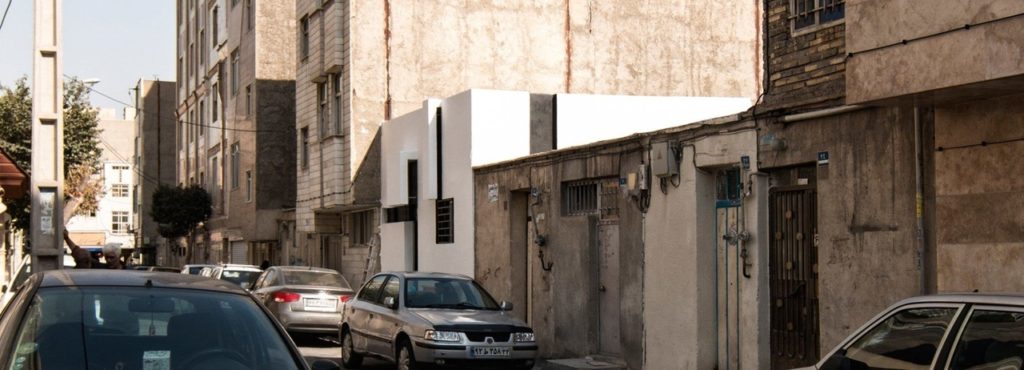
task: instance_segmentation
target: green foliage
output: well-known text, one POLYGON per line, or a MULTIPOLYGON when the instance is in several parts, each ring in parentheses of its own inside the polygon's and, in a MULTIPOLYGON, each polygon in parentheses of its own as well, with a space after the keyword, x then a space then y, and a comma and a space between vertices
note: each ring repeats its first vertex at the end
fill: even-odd
MULTIPOLYGON (((90 168, 94 171, 100 169, 99 157, 101 153, 98 122, 98 111, 89 103, 87 86, 78 79, 72 79, 64 83, 64 165, 65 177, 73 170, 84 166, 90 168)), ((22 77, 11 87, 2 87, 0 94, 0 147, 10 155, 17 165, 30 174, 31 168, 31 92, 26 78, 22 77)), ((28 196, 19 200, 8 203, 9 212, 14 219, 14 227, 27 231, 30 224, 29 210, 30 200, 28 196)), ((84 208, 89 209, 96 199, 83 199, 84 208)))
POLYGON ((187 187, 160 185, 153 195, 152 207, 150 213, 154 221, 159 224, 159 233, 165 238, 174 239, 186 236, 193 232, 199 223, 208 220, 212 213, 212 203, 210 195, 202 187, 195 185, 187 187))

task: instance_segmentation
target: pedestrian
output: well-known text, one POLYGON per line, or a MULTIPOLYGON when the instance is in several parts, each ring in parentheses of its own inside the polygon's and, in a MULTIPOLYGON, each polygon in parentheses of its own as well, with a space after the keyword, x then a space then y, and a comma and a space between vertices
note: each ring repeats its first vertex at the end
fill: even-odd
POLYGON ((63 237, 65 242, 71 251, 71 255, 75 262, 75 269, 87 269, 97 267, 103 264, 97 259, 93 258, 92 254, 87 250, 81 247, 71 240, 68 232, 65 228, 63 237))
POLYGON ((120 243, 106 243, 103 247, 103 255, 106 262, 106 268, 111 269, 124 269, 124 266, 120 259, 120 243))
POLYGON ((263 260, 263 261, 260 266, 261 271, 262 270, 265 270, 271 266, 269 260, 263 260))

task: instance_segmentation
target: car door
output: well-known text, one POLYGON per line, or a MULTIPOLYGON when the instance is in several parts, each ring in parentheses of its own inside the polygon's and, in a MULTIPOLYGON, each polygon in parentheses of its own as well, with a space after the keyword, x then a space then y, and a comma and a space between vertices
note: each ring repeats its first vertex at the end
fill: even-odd
POLYGON ((948 362, 948 369, 956 370, 977 369, 1019 369, 1024 368, 1024 307, 990 306, 973 306, 967 316, 965 323, 960 329, 948 362))
POLYGON ((376 301, 383 287, 383 284, 389 275, 377 275, 372 278, 362 287, 357 295, 356 299, 352 300, 346 304, 344 320, 349 326, 350 333, 352 334, 353 346, 357 352, 370 352, 370 337, 369 324, 370 316, 377 304, 376 301))
POLYGON ((964 305, 952 304, 920 304, 901 307, 874 321, 874 325, 859 331, 859 335, 854 336, 832 352, 819 368, 823 370, 856 369, 880 368, 885 369, 931 369, 944 363, 944 359, 939 359, 943 346, 948 346, 947 341, 948 335, 964 305))
POLYGON ((270 297, 274 288, 274 278, 277 274, 277 270, 271 269, 261 274, 253 286, 252 293, 260 302, 269 307, 271 302, 270 297))
POLYGON ((393 309, 385 305, 385 301, 389 298, 393 298, 397 303, 399 298, 400 279, 396 276, 391 275, 385 283, 375 305, 369 315, 369 329, 372 334, 371 351, 386 357, 394 356, 394 350, 392 341, 400 324, 398 317, 398 307, 393 309))

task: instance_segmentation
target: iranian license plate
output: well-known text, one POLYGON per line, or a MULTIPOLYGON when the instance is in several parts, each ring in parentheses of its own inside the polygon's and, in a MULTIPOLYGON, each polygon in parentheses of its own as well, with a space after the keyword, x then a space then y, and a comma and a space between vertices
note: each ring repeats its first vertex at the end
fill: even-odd
POLYGON ((472 349, 475 357, 509 357, 511 349, 510 347, 476 347, 472 349))
POLYGON ((337 304, 337 300, 328 298, 304 298, 304 309, 311 311, 321 311, 332 312, 336 310, 337 304))

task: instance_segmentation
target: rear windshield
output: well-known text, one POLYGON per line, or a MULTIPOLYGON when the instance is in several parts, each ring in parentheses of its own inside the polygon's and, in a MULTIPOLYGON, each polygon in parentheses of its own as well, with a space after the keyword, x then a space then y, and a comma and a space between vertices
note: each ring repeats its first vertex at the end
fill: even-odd
POLYGON ((228 270, 224 270, 221 274, 220 280, 226 280, 239 285, 248 289, 261 273, 261 271, 250 271, 228 270))
POLYGON ((198 275, 203 268, 207 266, 190 266, 188 270, 188 274, 197 275, 198 275))
POLYGON ((166 369, 207 368, 234 369, 300 369, 302 360, 292 352, 281 334, 254 301, 249 297, 235 294, 156 288, 95 287, 69 288, 41 288, 32 301, 16 336, 16 349, 7 368, 14 369, 166 369))
POLYGON ((283 271, 284 285, 307 285, 335 287, 347 289, 352 289, 342 275, 333 272, 311 271, 283 271))

